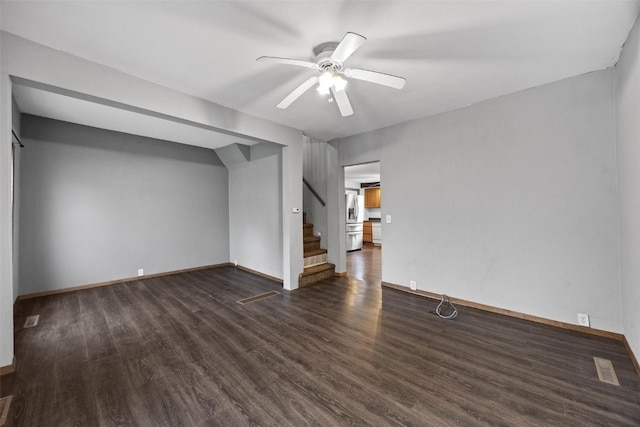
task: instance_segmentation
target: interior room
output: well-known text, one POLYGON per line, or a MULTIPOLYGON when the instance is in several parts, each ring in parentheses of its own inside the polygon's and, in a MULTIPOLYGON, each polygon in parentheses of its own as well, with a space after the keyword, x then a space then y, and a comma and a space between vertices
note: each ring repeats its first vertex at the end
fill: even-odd
POLYGON ((381 215, 382 203, 381 193, 382 189, 380 170, 380 161, 344 167, 345 183, 345 210, 347 222, 346 226, 347 272, 350 277, 360 279, 377 286, 381 283, 382 233, 381 215))
POLYGON ((67 425, 640 425, 640 146, 640 22, 640 0, 552 1, 244 1, 186 2, 178 1, 32 2, 0 0, 0 426, 67 425))

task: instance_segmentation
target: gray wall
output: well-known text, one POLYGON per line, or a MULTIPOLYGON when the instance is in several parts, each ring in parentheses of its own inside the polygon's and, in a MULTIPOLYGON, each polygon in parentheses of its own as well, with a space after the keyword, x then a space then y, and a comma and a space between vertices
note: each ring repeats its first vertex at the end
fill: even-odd
POLYGON ((328 231, 326 203, 328 199, 327 186, 327 177, 328 173, 327 166, 327 152, 329 145, 325 142, 305 136, 303 140, 303 176, 325 203, 325 206, 316 198, 306 185, 303 188, 303 197, 304 211, 307 215, 307 222, 314 224, 314 235, 321 235, 321 247, 327 249, 328 244, 327 239, 328 231))
POLYGON ((620 302, 613 93, 613 71, 609 69, 584 75, 484 102, 455 111, 344 139, 340 143, 342 165, 380 160, 385 189, 382 216, 392 215, 392 224, 383 223, 383 281, 407 286, 414 279, 420 289, 574 324, 578 312, 590 314, 593 327, 622 333, 622 317, 620 302))
POLYGON ((20 250, 20 294, 25 294, 136 276, 138 268, 144 268, 145 275, 225 262, 229 261, 228 198, 228 172, 213 151, 31 116, 23 114, 22 131, 26 147, 22 152, 20 250))
POLYGON ((21 121, 21 117, 19 109, 16 102, 14 98, 13 97, 11 98, 12 104, 12 130, 14 130, 20 137, 21 121))
POLYGON ((637 21, 625 44, 619 61, 615 69, 616 85, 616 127, 620 222, 621 281, 622 293, 622 304, 624 324, 624 333, 637 358, 640 357, 640 310, 638 306, 640 302, 640 128, 640 101, 639 97, 640 91, 640 26, 637 21))
MULTIPOLYGON (((14 181, 13 186, 13 273, 13 293, 12 298, 14 302, 19 294, 19 255, 19 236, 20 214, 20 166, 21 162, 20 158, 22 149, 16 142, 13 146, 14 159, 13 162, 14 169, 13 174, 14 181)), ((12 97, 12 129, 21 139, 21 114, 15 101, 12 97)))
POLYGON ((346 272, 346 261, 345 254, 346 248, 344 210, 345 199, 344 180, 344 170, 339 165, 339 149, 333 144, 310 138, 305 136, 303 142, 303 175, 325 202, 324 207, 305 185, 303 193, 304 211, 307 215, 307 222, 314 224, 314 234, 321 234, 321 247, 328 250, 328 261, 335 264, 335 272, 340 273, 346 272))
MULTIPOLYGON (((283 151, 282 164, 283 173, 282 192, 283 213, 281 220, 284 238, 287 243, 283 245, 284 288, 289 290, 297 288, 298 275, 303 269, 301 215, 291 214, 292 207, 302 207, 302 136, 300 131, 262 119, 250 116, 156 84, 58 50, 49 48, 0 30, 0 63, 0 129, 8 130, 11 122, 11 85, 10 76, 36 82, 36 86, 48 85, 69 95, 98 102, 104 105, 126 106, 133 111, 148 111, 180 121, 185 120, 221 130, 227 134, 236 134, 242 137, 253 137, 287 146, 283 151)), ((14 277, 13 264, 11 197, 10 132, 1 132, 0 138, 0 366, 9 365, 14 355, 13 334, 13 289, 14 277)))
POLYGON ((229 199, 230 261, 237 261, 239 265, 279 279, 283 279, 282 178, 282 163, 281 148, 273 144, 262 143, 250 147, 250 161, 229 165, 229 199))

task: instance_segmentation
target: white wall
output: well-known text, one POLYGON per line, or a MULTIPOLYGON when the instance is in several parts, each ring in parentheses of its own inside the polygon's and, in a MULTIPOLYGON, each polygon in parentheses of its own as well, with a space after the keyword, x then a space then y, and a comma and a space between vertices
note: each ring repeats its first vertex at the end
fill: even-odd
MULTIPOLYGON (((11 127, 11 114, 12 109, 11 86, 9 76, 3 72, 0 75, 0 368, 11 365, 13 357, 13 306, 14 298, 13 287, 14 283, 13 266, 13 240, 12 235, 13 227, 11 203, 12 191, 12 175, 13 171, 11 149, 12 140, 11 127)), ((0 58, 0 69, 4 69, 4 60, 0 58)))
POLYGON ((339 165, 339 150, 332 144, 304 136, 303 145, 303 170, 305 179, 309 182, 325 202, 324 207, 305 185, 303 194, 304 210, 307 215, 307 222, 314 224, 314 234, 321 234, 321 247, 327 250, 327 260, 335 265, 335 271, 339 273, 346 272, 346 263, 345 254, 346 248, 344 210, 345 199, 344 170, 339 165))
POLYGON ((307 222, 314 224, 314 235, 321 234, 321 248, 327 248, 328 224, 327 208, 326 205, 328 198, 327 188, 328 182, 327 178, 328 174, 327 164, 329 147, 326 142, 305 136, 303 140, 303 176, 325 203, 325 207, 305 185, 303 188, 303 197, 304 211, 307 215, 307 222))
POLYGON ((281 147, 271 147, 266 144, 259 144, 250 147, 250 161, 229 166, 229 223, 230 257, 231 261, 236 261, 242 266, 281 279, 283 275, 282 238, 282 164, 281 147))
POLYGON ((283 288, 287 290, 293 290, 298 288, 299 275, 303 270, 303 224, 302 220, 303 198, 302 186, 303 156, 302 137, 298 144, 290 144, 282 149, 282 205, 283 273, 283 288))
POLYGON ((366 219, 373 218, 381 218, 381 208, 366 208, 365 211, 365 215, 366 219))
MULTIPOLYGON (((10 211, 11 177, 10 147, 11 143, 11 76, 55 88, 62 93, 155 116, 190 122, 210 128, 220 129, 223 133, 273 142, 292 148, 283 150, 282 164, 283 174, 283 212, 290 212, 293 206, 302 207, 302 137, 300 131, 235 111, 196 97, 190 96, 64 52, 42 46, 0 30, 0 187, 0 292, 0 366, 10 365, 13 354, 13 326, 12 313, 14 273, 12 268, 13 258, 11 233, 13 224, 10 211)), ((302 251, 302 228, 300 215, 284 214, 280 221, 287 244, 283 244, 283 276, 285 289, 296 289, 298 274, 303 270, 302 251)))
MULTIPOLYGON (((20 173, 21 153, 22 149, 17 142, 13 146, 14 151, 13 194, 13 271, 14 275, 13 280, 13 300, 15 301, 19 294, 18 256, 19 248, 20 200, 20 173)), ((21 115, 18 107, 14 99, 12 99, 12 129, 20 138, 21 132, 21 115)))
POLYGON ((334 264, 336 273, 346 273, 346 246, 345 181, 344 168, 340 166, 339 157, 339 144, 335 141, 327 143, 327 226, 328 228, 327 239, 328 261, 334 264))
POLYGON ((621 279, 624 328, 624 333, 637 358, 640 357, 640 203, 640 47, 640 25, 637 21, 629 35, 615 69, 616 122, 617 155, 620 226, 621 279))
POLYGON ((584 75, 488 101, 455 111, 341 140, 341 164, 346 165, 380 160, 384 186, 383 216, 392 215, 392 224, 383 223, 383 281, 408 286, 410 280, 416 280, 420 289, 574 324, 578 312, 590 314, 593 327, 622 333, 620 300, 612 70, 608 69, 584 75))
POLYGON ((345 179, 345 188, 350 190, 354 192, 354 194, 357 193, 359 194, 360 192, 360 183, 356 181, 352 181, 347 179, 345 179))
POLYGON ((22 133, 25 148, 22 153, 20 247, 19 259, 20 295, 137 276, 137 268, 143 268, 146 275, 227 262, 229 258, 228 201, 227 171, 213 151, 32 116, 23 114, 22 133))

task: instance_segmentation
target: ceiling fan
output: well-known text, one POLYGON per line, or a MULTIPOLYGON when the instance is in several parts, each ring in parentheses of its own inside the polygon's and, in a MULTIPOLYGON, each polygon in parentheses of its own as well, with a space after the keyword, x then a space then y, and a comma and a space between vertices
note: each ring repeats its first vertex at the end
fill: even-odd
POLYGON ((366 81, 398 89, 402 89, 406 83, 404 78, 388 74, 361 69, 344 67, 344 62, 367 40, 364 36, 348 31, 340 42, 329 42, 318 45, 313 50, 316 62, 285 58, 264 56, 257 58, 258 62, 270 62, 307 68, 315 70, 320 74, 311 77, 296 88, 276 106, 284 110, 318 82, 317 91, 322 94, 331 95, 330 101, 334 99, 342 116, 349 116, 354 113, 345 90, 347 80, 342 77, 366 81))

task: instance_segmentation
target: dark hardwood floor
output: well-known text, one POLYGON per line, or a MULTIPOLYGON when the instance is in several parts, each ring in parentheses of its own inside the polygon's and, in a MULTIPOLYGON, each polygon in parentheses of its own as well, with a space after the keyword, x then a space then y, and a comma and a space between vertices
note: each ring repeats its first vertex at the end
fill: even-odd
POLYGON ((381 269, 382 257, 381 253, 382 249, 380 246, 370 246, 366 245, 360 250, 349 252, 347 252, 346 260, 348 277, 360 279, 371 285, 380 285, 382 276, 381 269))
POLYGON ((8 426, 112 426, 116 425, 171 426, 258 425, 282 426, 387 425, 508 425, 513 426, 640 425, 640 381, 621 343, 462 307, 456 321, 442 321, 434 313, 437 301, 388 289, 354 277, 327 279, 322 284, 290 292, 282 291, 281 285, 230 266, 20 301, 15 314, 17 371, 12 384, 14 398, 8 426), (612 360, 620 382, 619 387, 597 381, 593 355, 612 360), (271 290, 280 294, 245 305, 235 301, 271 290), (26 316, 40 314, 39 326, 22 330, 26 316))

